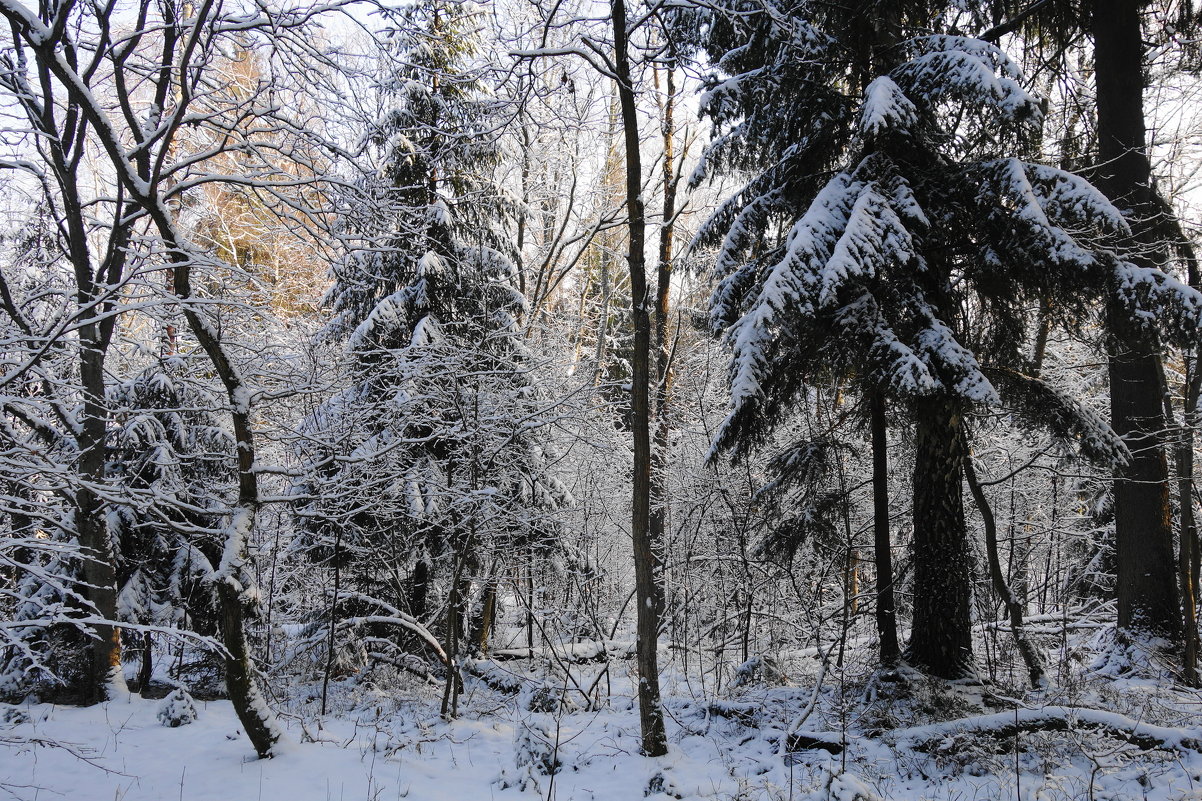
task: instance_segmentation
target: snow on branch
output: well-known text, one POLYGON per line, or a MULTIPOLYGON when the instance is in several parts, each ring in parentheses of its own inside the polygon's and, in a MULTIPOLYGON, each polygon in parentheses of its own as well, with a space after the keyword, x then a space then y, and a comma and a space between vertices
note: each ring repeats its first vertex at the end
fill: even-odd
POLYGON ((762 396, 763 373, 772 366, 767 352, 777 338, 779 314, 807 314, 813 307, 806 286, 830 258, 833 250, 848 223, 848 218, 863 185, 841 172, 828 183, 789 233, 784 257, 770 269, 751 308, 732 328, 730 336, 734 351, 731 372, 731 408, 735 409, 762 396))
POLYGON ((874 181, 863 188, 848 216, 845 227, 827 262, 821 269, 818 276, 818 306, 828 307, 836 302, 838 292, 848 280, 859 277, 870 278, 888 266, 900 266, 915 261, 917 255, 913 238, 902 220, 874 181))
POLYGON ((1142 266, 1123 260, 1116 260, 1113 268, 1117 299, 1131 317, 1145 328, 1162 330, 1171 340, 1188 345, 1193 345, 1202 326, 1202 294, 1160 268, 1142 266))
POLYGON ((863 104, 861 108, 859 126, 861 135, 869 139, 877 137, 886 131, 910 129, 918 123, 918 109, 905 95, 897 84, 889 76, 879 76, 869 84, 866 90, 863 104))
POLYGON ((949 326, 932 315, 929 319, 927 327, 918 334, 919 351, 934 373, 946 376, 944 384, 954 381, 952 387, 957 395, 971 402, 994 406, 1001 402, 993 385, 984 374, 974 354, 960 343, 949 326))
POLYGON ((908 98, 921 100, 928 110, 945 101, 956 101, 959 105, 992 108, 1006 121, 1029 121, 1036 125, 1042 117, 1040 101, 1022 86, 1022 74, 1010 59, 993 44, 970 38, 944 35, 925 37, 914 41, 919 53, 890 74, 908 98))
POLYGON ((909 345, 901 341, 885 319, 877 302, 870 294, 866 293, 840 309, 836 318, 836 322, 849 339, 868 331, 868 351, 872 364, 879 374, 878 380, 902 397, 921 397, 938 391, 942 385, 929 366, 909 345))

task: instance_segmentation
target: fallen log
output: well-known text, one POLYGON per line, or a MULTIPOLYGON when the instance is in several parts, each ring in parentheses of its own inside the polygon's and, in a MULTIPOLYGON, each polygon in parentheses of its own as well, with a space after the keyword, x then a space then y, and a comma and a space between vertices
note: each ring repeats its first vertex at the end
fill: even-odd
POLYGON ((809 750, 823 750, 833 755, 841 754, 846 747, 837 733, 824 732, 811 732, 799 731, 789 734, 786 740, 786 758, 793 753, 809 750))
POLYGON ((1019 709, 898 730, 890 736, 899 745, 921 752, 937 751, 955 735, 967 734, 1001 740, 1015 738, 1018 734, 1045 731, 1066 731, 1091 730, 1145 749, 1202 753, 1202 731, 1153 725, 1116 713, 1097 709, 1050 706, 1037 709, 1019 709))

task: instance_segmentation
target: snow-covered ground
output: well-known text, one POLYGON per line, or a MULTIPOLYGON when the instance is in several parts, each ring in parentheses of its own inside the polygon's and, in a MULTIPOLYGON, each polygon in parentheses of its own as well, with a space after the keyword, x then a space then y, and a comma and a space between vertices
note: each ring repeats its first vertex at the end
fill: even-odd
POLYGON ((398 799, 471 799, 547 797, 548 793, 559 799, 641 799, 656 772, 668 772, 668 788, 686 797, 736 797, 740 786, 727 771, 713 742, 699 737, 685 738, 665 760, 647 760, 638 756, 634 714, 572 715, 559 730, 561 758, 572 766, 550 778, 534 767, 515 764, 516 745, 523 735, 542 741, 553 754, 555 730, 529 729, 541 715, 498 715, 443 723, 431 708, 414 715, 398 712, 378 717, 369 709, 357 719, 328 721, 323 728, 290 726, 291 741, 274 760, 256 760, 228 701, 197 703, 198 721, 178 728, 166 728, 156 717, 162 702, 134 697, 85 709, 37 705, 25 709, 30 720, 0 731, 0 787, 15 798, 148 801, 201 801, 257 799, 268 801, 352 801, 398 799))
MULTIPOLYGON (((331 714, 319 717, 318 685, 298 688, 279 703, 290 740, 273 760, 257 761, 228 701, 196 702, 197 720, 172 729, 159 720, 165 701, 132 696, 90 708, 51 706, 0 707, 0 798, 90 801, 345 801, 521 799, 576 801, 711 799, 718 801, 890 801, 1015 799, 1019 801, 1178 801, 1202 798, 1202 694, 1134 673, 1119 676, 1104 659, 1094 659, 1074 680, 1021 698, 1019 711, 974 685, 953 686, 912 675, 902 685, 864 672, 854 679, 828 672, 818 693, 799 656, 788 664, 797 681, 704 691, 670 664, 664 676, 671 752, 654 760, 639 756, 638 715, 630 691, 630 661, 614 660, 608 702, 584 709, 582 695, 528 678, 538 669, 522 660, 492 670, 529 670, 517 695, 505 694, 469 676, 459 718, 448 723, 438 716, 440 688, 407 676, 349 677, 331 684, 331 714), (784 755, 783 734, 800 730, 826 745, 784 755)), ((582 686, 604 669, 596 662, 572 668, 582 686)))

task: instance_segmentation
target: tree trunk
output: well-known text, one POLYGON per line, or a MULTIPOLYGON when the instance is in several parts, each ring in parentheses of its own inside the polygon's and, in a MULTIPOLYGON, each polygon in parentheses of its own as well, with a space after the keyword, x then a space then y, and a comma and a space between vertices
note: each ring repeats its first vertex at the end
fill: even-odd
POLYGON ((244 730, 260 758, 270 758, 281 734, 277 723, 260 692, 246 641, 241 593, 231 581, 220 581, 216 586, 222 624, 221 629, 222 642, 227 652, 225 663, 227 691, 244 730))
POLYGON ((935 676, 950 680, 974 676, 970 607, 970 564, 962 492, 963 446, 961 412, 953 400, 945 397, 927 399, 918 404, 916 415, 916 450, 913 482, 914 562, 914 620, 907 656, 911 663, 935 676))
MULTIPOLYGON (((1116 539, 1118 626, 1126 632, 1144 631, 1178 641, 1182 631, 1178 605, 1169 494, 1168 463, 1163 441, 1164 424, 1159 344, 1154 334, 1141 329, 1113 300, 1108 304, 1107 323, 1112 426, 1133 453, 1130 465, 1116 472, 1114 488, 1116 539)), ((1117 206, 1132 213, 1134 263, 1149 265, 1163 259, 1164 250, 1156 235, 1152 218, 1155 213, 1145 135, 1140 0, 1115 0, 1109 3, 1095 3, 1092 24, 1095 43, 1099 151, 1097 185, 1117 206)))
POLYGON ((411 578, 408 607, 410 615, 419 621, 424 621, 427 613, 427 605, 429 582, 429 563, 423 558, 418 558, 415 563, 411 578))
POLYGON ((447 674, 440 711, 443 718, 449 720, 457 717, 459 697, 462 689, 460 646, 471 580, 467 576, 466 558, 459 553, 455 553, 449 596, 447 602, 445 646, 447 674))
POLYGON ((673 67, 669 64, 666 77, 666 98, 663 111, 662 137, 663 149, 663 220, 660 227, 656 293, 655 336, 655 396, 654 411, 655 427, 651 453, 649 538, 655 547, 654 602, 658 608, 661 619, 666 612, 663 581, 662 549, 666 536, 667 511, 666 482, 667 453, 671 428, 668 414, 672 391, 671 346, 669 341, 670 289, 673 266, 675 225, 676 187, 674 157, 675 132, 674 121, 675 89, 673 67))
MULTIPOLYGON (((1197 529, 1193 506, 1193 428, 1196 423, 1199 386, 1192 354, 1188 352, 1184 356, 1184 382, 1182 394, 1184 409, 1183 419, 1180 427, 1176 422, 1172 404, 1173 398, 1161 363, 1161 385, 1164 390, 1163 405, 1166 423, 1173 432, 1173 453, 1177 483, 1179 525, 1178 534, 1177 571, 1180 588, 1180 603, 1183 627, 1182 679, 1188 686, 1198 686, 1197 659, 1198 655, 1197 592, 1191 568, 1197 539, 1197 529)), ((1196 268, 1190 266, 1191 284, 1195 283, 1196 268)))
POLYGON ((870 397, 873 464, 872 480, 874 515, 874 553, 876 576, 876 619, 879 642, 881 665, 888 667, 895 666, 901 656, 897 633, 889 513, 887 421, 885 414, 885 399, 879 391, 872 391, 870 397))
POLYGON ((1185 375, 1185 413, 1176 448, 1176 462, 1180 519, 1179 534, 1178 569, 1180 584, 1184 634, 1183 665, 1183 680, 1191 686, 1198 686, 1199 680, 1197 665, 1199 645, 1197 621, 1197 588, 1192 571, 1197 540, 1197 527, 1194 512, 1194 499, 1193 431, 1197 422, 1198 382, 1196 375, 1198 364, 1187 355, 1185 375))
POLYGON ((660 700, 657 650, 660 612, 658 608, 655 569, 657 554, 650 530, 651 460, 650 445, 649 372, 651 351, 650 300, 645 272, 646 219, 642 194, 642 174, 636 101, 630 71, 625 0, 612 0, 611 15, 614 37, 614 57, 625 147, 627 212, 628 216, 628 264, 631 281, 633 329, 631 423, 633 442, 632 509, 632 540, 636 583, 638 688, 643 754, 654 757, 667 754, 667 740, 660 700))
MULTIPOLYGON (((120 629, 114 625, 118 618, 115 554, 103 504, 96 491, 105 481, 107 450, 108 410, 106 406, 105 361, 113 323, 89 319, 79 327, 79 363, 82 398, 79 432, 76 437, 79 453, 79 485, 74 498, 77 537, 82 551, 83 584, 78 588, 104 622, 92 626, 96 639, 91 641, 86 685, 77 688, 83 704, 98 703, 109 698, 112 690, 121 691, 124 687, 121 659, 120 629)), ((76 300, 80 309, 89 309, 108 291, 96 282, 89 252, 85 212, 80 203, 75 174, 59 145, 50 148, 64 203, 69 251, 76 282, 76 300)), ((111 277, 122 262, 109 258, 98 275, 111 277)))
POLYGON ((221 563, 214 575, 223 644, 226 650, 226 683, 231 702, 259 758, 270 758, 283 733, 261 694, 255 676, 244 627, 243 592, 240 569, 245 559, 248 542, 256 526, 260 500, 255 462, 256 452, 251 415, 250 392, 215 331, 197 308, 192 306, 191 261, 170 217, 161 205, 147 203, 148 208, 164 241, 175 250, 175 291, 188 324, 226 390, 237 453, 238 496, 226 534, 221 563))
POLYGON ((139 691, 144 697, 149 687, 153 674, 153 640, 150 632, 144 632, 143 637, 143 648, 141 658, 141 663, 139 673, 139 691))
POLYGON ((484 585, 480 612, 472 631, 471 638, 472 646, 475 652, 482 655, 487 653, 489 640, 493 629, 495 619, 498 585, 499 580, 495 572, 491 572, 484 585))
POLYGON ((1030 370, 1031 377, 1037 378, 1041 376, 1046 354, 1051 325, 1051 308, 1049 303, 1045 300, 1040 303, 1038 317, 1037 330, 1030 370))
MULTIPOLYGON (((77 535, 83 555, 82 564, 83 581, 82 594, 93 605, 96 616, 105 621, 117 621, 116 603, 117 597, 114 558, 102 507, 98 499, 89 486, 85 485, 76 494, 77 535)), ((110 699, 110 686, 123 684, 120 639, 120 629, 111 623, 105 622, 90 626, 96 638, 90 641, 89 654, 89 668, 86 674, 86 684, 77 688, 80 703, 87 705, 101 702, 110 699)))
MULTIPOLYGON (((1183 679, 1192 686, 1198 686, 1199 631, 1197 618, 1198 582, 1194 567, 1197 563, 1198 533, 1194 510, 1194 432, 1198 424, 1198 406, 1202 391, 1202 371, 1199 364, 1200 348, 1194 347, 1187 351, 1184 358, 1183 419, 1176 450, 1180 524, 1179 535, 1178 570, 1181 588, 1185 645, 1183 657, 1183 679)), ((1188 243, 1183 246, 1190 286, 1197 290, 1202 283, 1198 273, 1197 258, 1192 246, 1188 243)), ((1176 226, 1180 233, 1180 222, 1174 218, 1176 226)))
POLYGON ((1131 463, 1115 472, 1114 495, 1118 614, 1118 627, 1128 631, 1141 631, 1175 639, 1180 638, 1181 628, 1177 599, 1167 458, 1162 439, 1165 426, 1158 352, 1153 347, 1129 337, 1123 342, 1126 326, 1121 314, 1110 314, 1110 352, 1109 367, 1112 426, 1131 450, 1131 463))
POLYGON ((341 580, 341 539, 343 528, 339 526, 336 532, 333 553, 331 559, 333 570, 333 587, 332 598, 329 613, 329 622, 327 634, 327 646, 322 685, 320 714, 324 716, 327 712, 328 694, 328 688, 334 661, 335 639, 341 580))
MULTIPOLYGON (((108 415, 105 405, 106 391, 104 373, 106 342, 97 322, 87 322, 80 329, 80 374, 83 397, 80 429, 78 436, 80 485, 75 494, 76 531, 83 555, 82 564, 83 581, 80 591, 92 605, 97 616, 106 621, 118 621, 115 558, 103 504, 95 489, 105 481, 108 415)), ((92 626, 96 639, 91 641, 87 685, 79 688, 82 703, 97 703, 110 698, 110 686, 124 687, 121 659, 120 629, 107 622, 92 626)), ((76 267, 81 308, 93 302, 96 290, 92 283, 85 256, 76 256, 85 263, 76 267)), ((82 210, 76 210, 81 230, 72 222, 69 227, 74 236, 84 237, 82 210)))
POLYGON ((527 563, 525 572, 526 612, 525 628, 526 632, 526 643, 530 653, 533 653, 535 638, 534 634, 535 630, 534 620, 535 608, 535 557, 533 547, 527 551, 527 563))

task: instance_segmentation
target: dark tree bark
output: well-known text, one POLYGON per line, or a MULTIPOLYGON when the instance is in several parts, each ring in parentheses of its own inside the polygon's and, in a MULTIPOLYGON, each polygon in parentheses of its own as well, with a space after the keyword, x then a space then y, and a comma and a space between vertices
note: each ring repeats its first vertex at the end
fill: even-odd
POLYGON ((447 606, 444 649, 447 655, 447 670, 440 710, 440 714, 447 720, 455 716, 454 708, 457 702, 456 693, 456 675, 458 663, 458 636, 461 623, 461 602, 459 596, 462 571, 462 560, 456 555, 447 606))
POLYGON ((651 353, 650 297, 645 272, 646 219, 642 191, 642 173, 636 100, 630 72, 626 8, 624 0, 611 0, 611 15, 614 38, 614 60, 625 148, 627 213, 628 217, 628 265, 631 282, 633 331, 631 421, 633 444, 632 505, 632 540, 636 582, 638 690, 643 754, 653 757, 667 754, 667 740, 661 705, 657 655, 660 615, 655 570, 657 555, 650 528, 651 470, 649 380, 651 353))
POLYGON ((329 623, 327 633, 327 645, 322 683, 321 702, 321 715, 325 715, 327 711, 328 693, 329 682, 333 668, 335 644, 336 625, 341 584, 341 547, 342 527, 338 527, 335 536, 334 548, 331 558, 333 569, 333 587, 332 598, 329 613, 329 623))
POLYGON ((876 617, 881 665, 888 667, 894 666, 901 656, 897 633, 889 513, 887 422, 885 412, 885 399, 879 391, 872 391, 869 398, 871 420, 873 467, 872 479, 874 514, 874 553, 876 576, 876 617))
MULTIPOLYGON (((1199 422, 1198 406, 1202 393, 1202 372, 1198 365, 1199 348, 1195 346, 1186 352, 1183 396, 1184 404, 1182 425, 1176 447, 1176 460, 1179 512, 1180 517, 1178 563, 1185 640, 1183 658, 1183 679, 1192 686, 1199 686, 1198 666, 1199 638, 1197 614, 1198 592, 1198 580, 1195 569, 1198 562, 1198 532, 1194 509, 1195 480, 1194 475, 1194 432, 1199 422)), ((1197 258, 1192 246, 1186 243, 1178 221, 1174 218, 1177 234, 1182 241, 1190 286, 1197 290, 1202 283, 1198 273, 1197 258)))
POLYGON ((408 603, 410 615, 420 621, 424 621, 427 613, 427 604, 429 584, 429 564, 425 558, 418 558, 415 563, 411 579, 408 603))
POLYGON ((1197 658, 1198 654, 1198 635, 1196 611, 1197 601, 1196 585, 1191 570, 1197 538, 1197 529, 1193 506, 1194 467, 1193 462, 1193 431, 1197 421, 1196 411, 1199 393, 1198 375, 1192 354, 1186 352, 1184 360, 1184 385, 1183 389, 1184 413, 1181 425, 1177 425, 1172 406, 1172 396, 1162 372, 1162 384, 1166 389, 1163 401, 1166 421, 1170 429, 1174 431, 1173 448, 1177 485, 1179 526, 1178 531, 1177 571, 1180 588, 1183 630, 1182 679, 1188 686, 1198 686, 1197 658))
POLYGON ((1181 634, 1175 577, 1167 460, 1162 439, 1166 421, 1158 395, 1162 394, 1159 356, 1154 346, 1123 335, 1130 332, 1121 312, 1111 312, 1109 323, 1110 351, 1109 367, 1112 427, 1123 438, 1132 454, 1131 463, 1115 473, 1114 495, 1118 614, 1119 628, 1130 631, 1139 630, 1175 639, 1181 634))
MULTIPOLYGON (((83 594, 93 606, 98 617, 107 621, 117 621, 117 597, 115 559, 103 505, 94 489, 104 478, 107 423, 107 414, 104 407, 104 350, 90 330, 97 326, 88 323, 81 332, 81 376, 84 393, 82 424, 77 438, 80 450, 80 485, 75 495, 76 530, 82 552, 83 594)), ((121 660, 120 629, 108 622, 92 626, 96 637, 90 645, 90 666, 87 686, 78 688, 81 702, 87 704, 97 703, 108 699, 110 682, 123 682, 121 660)))
POLYGON ((153 640, 150 632, 145 632, 142 637, 143 643, 143 647, 138 679, 139 691, 144 697, 148 689, 153 675, 153 640))
POLYGON ((447 603, 445 645, 447 673, 440 711, 445 720, 457 717, 459 697, 463 688, 461 670, 460 645, 463 638, 464 621, 467 616, 467 600, 470 592, 471 580, 468 574, 469 567, 467 557, 457 552, 454 557, 450 591, 447 603))
POLYGON ((907 652, 907 661, 935 676, 948 679, 971 677, 974 673, 970 609, 970 563, 962 493, 964 456, 961 411, 952 399, 936 397, 922 401, 916 408, 916 450, 913 482, 914 558, 914 615, 912 633, 907 652))
MULTIPOLYGON (((1117 578, 1118 624, 1126 632, 1144 631, 1178 641, 1182 630, 1175 575, 1167 457, 1163 440, 1165 429, 1159 343, 1155 334, 1141 327, 1112 299, 1106 311, 1112 427, 1125 440, 1132 455, 1131 464, 1116 472, 1114 487, 1117 578)), ((1163 243, 1158 242, 1154 219, 1157 210, 1150 183, 1151 173, 1147 155, 1143 95, 1144 80, 1140 11, 1144 3, 1137 0, 1094 3, 1092 26, 1095 44, 1095 71, 1097 90, 1099 161, 1096 184, 1117 206, 1131 213, 1135 264, 1150 265, 1164 259, 1163 243)))
MULTIPOLYGON (((1190 686, 1199 686, 1198 664, 1199 638, 1197 614, 1198 592, 1198 529, 1195 515, 1194 434, 1199 422, 1198 407, 1202 391, 1202 372, 1198 368, 1199 345, 1193 342, 1183 353, 1182 417, 1181 426, 1177 425, 1173 408, 1173 395, 1164 376, 1163 365, 1161 382, 1165 392, 1163 401, 1166 423, 1173 432, 1172 447, 1177 484, 1178 524, 1177 572, 1179 582, 1183 629, 1182 678, 1190 686)), ((1197 291, 1202 286, 1202 279, 1199 275, 1197 252, 1170 203, 1154 190, 1152 199, 1160 208, 1160 230, 1184 265, 1189 286, 1197 291)))
POLYGON ((1184 629, 1183 676, 1186 683, 1195 687, 1199 685, 1198 665, 1199 647, 1199 636, 1197 615, 1198 587, 1194 566, 1197 562, 1198 533, 1194 510, 1194 438, 1193 433, 1198 421, 1197 408, 1200 392, 1197 358, 1186 361, 1186 409, 1181 433, 1176 451, 1180 523, 1178 561, 1184 629))

